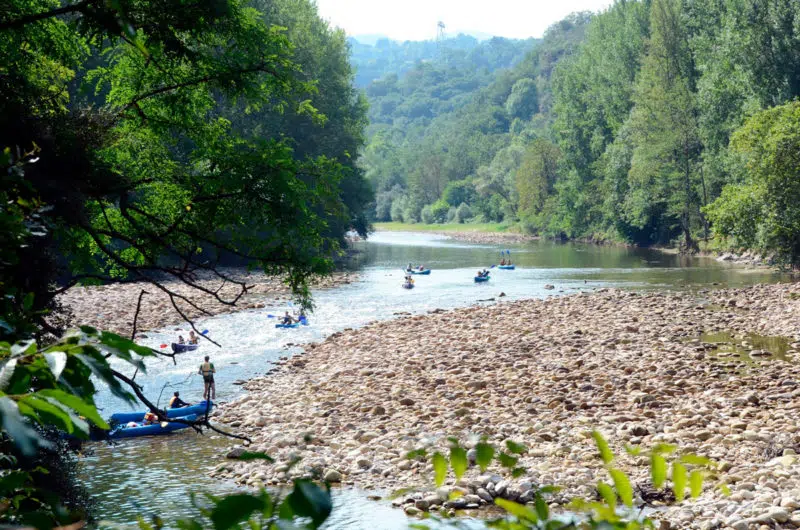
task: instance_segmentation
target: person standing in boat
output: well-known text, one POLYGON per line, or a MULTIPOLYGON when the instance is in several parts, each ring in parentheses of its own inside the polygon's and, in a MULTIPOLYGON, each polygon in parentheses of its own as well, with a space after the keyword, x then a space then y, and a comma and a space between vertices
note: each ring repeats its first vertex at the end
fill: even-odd
POLYGON ((215 400, 215 380, 214 382, 215 369, 213 363, 209 363, 209 356, 205 356, 205 362, 200 365, 199 372, 202 376, 204 381, 204 399, 209 400, 207 399, 215 400))

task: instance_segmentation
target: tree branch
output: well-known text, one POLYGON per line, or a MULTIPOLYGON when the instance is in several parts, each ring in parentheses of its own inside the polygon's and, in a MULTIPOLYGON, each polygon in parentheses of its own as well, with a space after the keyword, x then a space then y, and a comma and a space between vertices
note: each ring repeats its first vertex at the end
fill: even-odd
POLYGON ((0 31, 11 29, 18 29, 32 23, 70 13, 85 13, 86 8, 93 3, 91 0, 85 0, 76 4, 64 6, 56 9, 20 17, 21 18, 0 21, 0 31))

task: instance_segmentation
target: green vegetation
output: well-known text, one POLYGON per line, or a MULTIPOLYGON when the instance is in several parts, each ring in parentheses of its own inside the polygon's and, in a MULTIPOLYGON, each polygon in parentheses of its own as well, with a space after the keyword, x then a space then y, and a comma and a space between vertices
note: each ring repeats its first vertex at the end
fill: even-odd
POLYGON ((434 224, 408 224, 396 222, 387 222, 383 223, 376 223, 373 225, 376 231, 406 231, 429 232, 443 232, 447 231, 454 232, 511 232, 515 231, 515 227, 510 226, 499 223, 474 223, 462 224, 456 223, 434 224))
MULTIPOLYGON (((638 516, 634 512, 634 488, 629 476, 615 465, 615 456, 601 433, 594 430, 591 434, 609 478, 608 482, 600 480, 596 486, 597 500, 573 499, 569 506, 571 514, 567 516, 551 513, 546 498, 559 490, 558 486, 544 486, 533 489, 532 501, 523 504, 498 497, 493 500, 505 515, 489 522, 488 527, 510 530, 536 529, 545 530, 566 530, 615 529, 636 530, 656 527, 650 518, 638 516)), ((717 464, 707 458, 679 451, 677 445, 659 444, 647 452, 637 445, 625 448, 630 456, 648 459, 652 486, 657 490, 665 490, 669 481, 669 488, 677 502, 698 497, 709 480, 715 480, 717 464)), ((529 450, 526 446, 507 439, 505 447, 498 448, 484 441, 475 444, 475 464, 484 472, 494 463, 506 473, 514 477, 523 475, 526 470, 517 465, 521 456, 529 450)), ((460 479, 469 467, 466 450, 458 443, 458 439, 450 437, 449 456, 437 451, 430 456, 435 485, 441 487, 451 471, 456 480, 460 479)), ((428 459, 427 450, 419 449, 406 454, 407 459, 428 459)), ((728 494, 728 487, 719 481, 715 487, 728 494)), ((425 514, 442 524, 443 518, 425 514)), ((430 528, 424 524, 414 524, 413 528, 430 528)), ((460 493, 453 491, 451 498, 459 497, 460 493)))
MULTIPOLYGON (((87 514, 62 507, 61 496, 75 489, 61 477, 67 439, 81 439, 108 429, 94 406, 95 377, 121 399, 141 401, 163 421, 168 418, 150 402, 136 381, 111 367, 112 357, 134 365, 137 374, 145 371, 144 359, 160 354, 116 335, 86 327, 71 331, 70 314, 57 305, 57 295, 77 284, 139 281, 167 294, 181 316, 180 302, 202 309, 163 280, 176 279, 230 306, 248 291, 247 285, 228 276, 218 265, 234 263, 283 274, 302 302, 309 305, 308 276, 328 273, 350 227, 367 233, 365 209, 373 194, 353 160, 362 143, 367 108, 353 86, 344 33, 330 29, 307 0, 82 1, 9 0, 0 9, 0 291, 0 523, 44 528, 86 520, 87 514), (197 282, 204 275, 239 287, 232 296, 223 295, 197 282)), ((330 510, 330 496, 319 487, 300 482, 282 503, 261 492, 259 510, 274 528, 280 519, 310 516, 316 525, 330 510)), ((214 520, 218 528, 231 527, 229 508, 239 506, 235 497, 219 501, 228 526, 214 520)), ((204 416, 190 423, 196 430, 215 429, 204 416)))
POLYGON ((457 75, 427 81, 426 92, 408 90, 422 85, 423 73, 434 73, 445 67, 435 60, 408 72, 373 82, 368 89, 373 123, 362 163, 376 191, 376 221, 420 222, 426 207, 443 200, 453 209, 464 203, 480 221, 520 222, 526 231, 551 237, 607 239, 645 245, 673 245, 689 250, 710 246, 747 248, 775 254, 783 264, 800 264, 800 225, 797 220, 796 163, 797 98, 800 94, 800 33, 798 4, 785 0, 618 1, 598 15, 574 15, 552 27, 520 63, 496 71, 490 84, 478 83, 451 108, 439 107, 429 98, 446 91, 457 75))

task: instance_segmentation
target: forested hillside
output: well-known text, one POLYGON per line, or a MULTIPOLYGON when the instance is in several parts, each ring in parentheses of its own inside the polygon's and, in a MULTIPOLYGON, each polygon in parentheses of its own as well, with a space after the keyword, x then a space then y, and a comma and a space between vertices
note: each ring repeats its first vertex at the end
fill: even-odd
POLYGON ((552 104, 551 75, 557 62, 581 41, 589 15, 579 13, 553 26, 541 41, 512 41, 494 38, 456 60, 451 57, 423 63, 402 75, 389 75, 370 84, 366 90, 370 106, 369 142, 361 161, 377 193, 376 220, 413 221, 444 221, 461 204, 460 218, 465 219, 476 213, 486 220, 500 220, 513 213, 512 198, 507 192, 510 168, 517 166, 527 144, 548 126, 552 104))
MULTIPOLYGON (((522 62, 445 114, 441 113, 419 129, 404 122, 401 105, 384 108, 393 121, 382 129, 375 123, 362 163, 377 192, 376 219, 431 222, 449 218, 520 222, 527 231, 555 237, 589 237, 647 244, 678 244, 690 250, 715 233, 719 243, 777 252, 788 261, 798 262, 797 159, 800 144, 795 99, 800 93, 800 5, 790 0, 654 0, 645 2, 620 0, 601 14, 573 16, 551 28, 543 40, 522 62)), ((384 105, 385 96, 375 92, 381 83, 373 83, 367 90, 372 105, 384 105)))

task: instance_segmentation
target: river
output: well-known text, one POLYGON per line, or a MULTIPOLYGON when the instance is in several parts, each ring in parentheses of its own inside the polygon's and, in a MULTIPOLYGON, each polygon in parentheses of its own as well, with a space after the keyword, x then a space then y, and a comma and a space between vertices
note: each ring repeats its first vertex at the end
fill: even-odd
MULTIPOLYGON (((315 293, 315 312, 310 316, 311 326, 290 330, 276 329, 268 314, 277 314, 292 308, 279 306, 219 316, 198 323, 221 345, 221 349, 206 343, 196 352, 177 358, 177 365, 164 358, 148 362, 148 374, 136 377, 148 395, 163 404, 175 389, 189 402, 201 397, 202 383, 196 371, 202 355, 210 355, 217 369, 217 401, 228 401, 241 393, 239 382, 266 373, 277 359, 297 350, 299 344, 318 341, 335 332, 364 325, 372 321, 396 318, 400 312, 419 313, 486 302, 567 294, 606 287, 692 289, 716 286, 738 287, 756 283, 784 281, 785 276, 765 270, 746 270, 704 258, 695 259, 643 249, 543 242, 499 246, 470 244, 428 234, 383 232, 372 235, 368 242, 359 242, 351 265, 362 272, 362 282, 315 293), (517 267, 515 271, 493 270, 489 283, 475 284, 472 279, 476 271, 497 262, 502 250, 509 250, 517 267), (416 289, 401 289, 402 268, 410 262, 434 269, 430 276, 416 276, 416 289)), ((219 463, 232 442, 224 437, 183 432, 170 436, 127 440, 111 445, 96 443, 88 445, 78 464, 77 479, 94 502, 92 509, 97 518, 121 525, 134 525, 138 517, 158 514, 167 522, 195 513, 189 498, 189 492, 225 493, 236 490, 235 485, 210 479, 207 472, 219 463)), ((365 491, 336 490, 334 517, 325 527, 329 529, 406 529, 407 517, 386 502, 367 501, 365 491)), ((143 343, 153 347, 172 342, 180 325, 149 333, 143 343)), ((125 407, 102 389, 97 402, 105 415, 125 407)))

